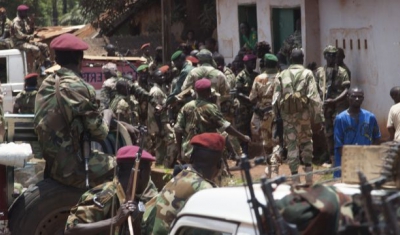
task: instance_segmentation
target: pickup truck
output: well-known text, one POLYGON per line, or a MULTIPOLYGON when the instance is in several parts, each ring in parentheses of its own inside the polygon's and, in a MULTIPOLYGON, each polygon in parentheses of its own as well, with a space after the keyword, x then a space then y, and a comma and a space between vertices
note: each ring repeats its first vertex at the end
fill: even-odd
MULTIPOLYGON (((24 83, 24 78, 28 73, 27 58, 25 52, 15 49, 8 50, 0 50, 0 75, 1 89, 0 91, 3 95, 3 109, 5 113, 7 112, 12 113, 13 109, 13 105, 16 95, 23 89, 24 83)), ((99 95, 102 85, 105 79, 103 75, 101 67, 108 62, 116 63, 120 72, 124 75, 128 74, 135 78, 136 74, 134 68, 138 66, 146 60, 139 57, 114 57, 98 56, 84 55, 82 66, 82 76, 85 81, 93 86, 96 90, 97 95, 99 95)), ((60 67, 56 65, 45 71, 50 73, 60 67)))

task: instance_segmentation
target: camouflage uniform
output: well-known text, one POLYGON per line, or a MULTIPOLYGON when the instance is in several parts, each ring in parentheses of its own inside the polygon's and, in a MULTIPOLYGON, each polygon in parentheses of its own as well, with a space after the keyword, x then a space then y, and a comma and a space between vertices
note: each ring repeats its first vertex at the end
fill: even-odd
POLYGON ((249 97, 250 101, 257 100, 256 108, 251 121, 251 126, 252 134, 261 138, 262 142, 267 154, 271 153, 274 146, 275 145, 272 136, 273 136, 272 129, 273 121, 275 117, 272 107, 272 102, 274 87, 275 79, 278 71, 275 69, 267 69, 265 73, 261 74, 255 78, 249 97))
POLYGON ((172 99, 182 91, 182 86, 184 83, 188 74, 195 68, 192 66, 186 61, 183 66, 182 70, 180 71, 179 75, 176 79, 176 84, 175 82, 174 87, 172 90, 167 99, 167 103, 170 103, 170 99, 172 99))
POLYGON ((224 119, 221 113, 216 105, 204 100, 198 99, 189 102, 183 106, 178 115, 177 122, 174 127, 176 133, 178 132, 183 134, 182 151, 181 155, 183 160, 186 162, 189 162, 190 158, 193 148, 191 144, 190 145, 190 140, 196 135, 207 132, 214 132, 225 131, 226 128, 230 126, 230 123, 224 119))
POLYGON ((136 106, 130 96, 125 96, 118 94, 117 94, 112 101, 110 105, 110 109, 116 114, 120 113, 119 120, 133 125, 138 122, 138 115, 135 111, 134 107, 136 106))
MULTIPOLYGON (((12 27, 12 21, 9 19, 7 17, 4 23, 1 19, 0 22, 0 37, 5 35, 5 33, 10 33, 11 25, 12 27)), ((11 38, 5 38, 2 40, 0 40, 0 49, 11 49, 13 48, 13 44, 11 38)))
MULTIPOLYGON (((117 211, 126 200, 126 196, 124 190, 116 178, 113 182, 107 182, 97 186, 84 193, 81 197, 77 205, 71 208, 70 214, 66 223, 65 230, 71 229, 78 224, 83 223, 92 223, 111 218, 111 217, 116 215, 117 211), (113 197, 115 197, 114 202, 114 212, 112 212, 113 205, 113 197)), ((142 195, 137 195, 137 201, 141 201, 146 204, 149 200, 157 195, 158 191, 154 183, 150 180, 148 185, 142 195)), ((141 218, 144 213, 140 213, 138 217, 134 220, 133 225, 135 234, 140 234, 141 226, 140 228, 141 218)), ((119 235, 120 233, 121 227, 114 227, 114 233, 112 234, 119 235)), ((110 234, 109 231, 100 234, 110 234)))
MULTIPOLYGON (((154 107, 150 105, 148 108, 148 133, 154 138, 156 158, 156 164, 164 164, 165 167, 170 167, 173 161, 177 154, 176 144, 174 132, 168 121, 168 117, 166 112, 162 112, 161 114, 156 114, 154 107), (162 130, 160 130, 156 120, 155 115, 160 115, 160 119, 161 125, 162 130)), ((159 85, 155 83, 151 89, 149 94, 161 105, 164 105, 167 97, 159 85)))
MULTIPOLYGON (((329 98, 330 99, 334 99, 340 95, 345 89, 350 87, 350 81, 346 70, 341 67, 333 68, 327 68, 326 66, 316 69, 315 77, 322 102, 329 98)), ((348 102, 346 98, 345 98, 340 101, 334 104, 335 105, 324 106, 325 128, 325 135, 329 150, 330 156, 334 156, 334 143, 333 134, 334 122, 336 115, 340 113, 348 108, 348 102)))
POLYGON ((16 96, 16 99, 14 105, 14 110, 18 110, 18 113, 23 114, 33 114, 35 110, 35 100, 37 92, 37 90, 33 90, 29 91, 23 90, 16 96))
POLYGON ((108 109, 110 105, 111 102, 114 98, 117 93, 116 88, 116 83, 117 83, 119 78, 115 77, 110 77, 104 81, 100 92, 100 110, 108 109))
MULTIPOLYGON (((98 106, 95 99, 96 95, 93 87, 85 82, 74 72, 66 68, 62 68, 52 75, 48 76, 43 82, 37 94, 35 105, 35 116, 34 123, 39 142, 46 162, 45 177, 49 177, 63 184, 84 188, 85 186, 85 175, 84 164, 81 159, 83 158, 81 151, 83 141, 81 137, 84 131, 88 132, 93 140, 101 140, 107 137, 108 132, 108 128, 98 111, 98 106), (64 107, 66 117, 64 117, 57 100, 55 87, 56 85, 56 76, 60 77, 60 91, 62 107, 64 107)), ((104 182, 105 178, 112 175, 113 163, 113 157, 96 151, 92 151, 89 161, 89 172, 90 182, 92 187, 104 182)))
POLYGON ((304 68, 304 66, 296 64, 291 66, 286 70, 282 71, 275 80, 275 85, 273 103, 275 110, 279 109, 283 120, 284 132, 284 140, 288 153, 288 159, 289 167, 292 173, 298 171, 298 167, 300 162, 299 158, 300 156, 305 164, 310 164, 313 156, 312 132, 311 127, 311 119, 314 118, 315 123, 321 123, 323 120, 321 99, 320 99, 314 77, 311 71, 304 68))
POLYGON ((23 51, 32 53, 37 65, 41 65, 44 61, 50 57, 50 53, 48 45, 44 43, 31 41, 34 39, 34 28, 31 28, 30 22, 26 19, 22 19, 18 16, 12 21, 11 32, 11 38, 15 47, 23 51))
POLYGON ((172 222, 190 197, 197 192, 201 190, 216 187, 214 183, 205 179, 197 172, 189 167, 170 180, 159 194, 146 204, 146 211, 143 216, 142 234, 157 234, 159 235, 168 234, 172 222))

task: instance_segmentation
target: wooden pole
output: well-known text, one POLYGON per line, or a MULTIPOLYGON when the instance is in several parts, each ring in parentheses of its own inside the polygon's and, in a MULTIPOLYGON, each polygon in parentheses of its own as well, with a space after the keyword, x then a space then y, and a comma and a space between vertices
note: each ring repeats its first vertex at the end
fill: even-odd
POLYGON ((172 8, 171 4, 171 0, 161 0, 162 22, 162 37, 163 57, 163 64, 166 64, 170 61, 170 57, 172 53, 171 49, 171 12, 172 8))

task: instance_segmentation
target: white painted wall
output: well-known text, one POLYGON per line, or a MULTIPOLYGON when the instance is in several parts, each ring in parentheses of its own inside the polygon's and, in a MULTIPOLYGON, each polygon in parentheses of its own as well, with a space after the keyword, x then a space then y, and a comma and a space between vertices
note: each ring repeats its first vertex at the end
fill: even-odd
MULTIPOLYGON (((399 73, 400 67, 400 14, 397 13, 400 8, 400 1, 394 0, 377 1, 373 0, 320 0, 319 4, 320 12, 320 21, 321 47, 331 44, 335 45, 337 38, 339 47, 343 47, 343 37, 346 41, 346 57, 345 62, 349 67, 352 72, 352 84, 361 86, 365 92, 364 108, 373 112, 377 117, 382 134, 387 135, 386 127, 387 115, 390 108, 393 103, 389 95, 389 91, 393 86, 400 85, 399 73), (367 49, 364 48, 364 40, 368 40, 367 49), (353 49, 349 48, 350 40, 353 40, 353 49), (360 39, 361 47, 359 50, 357 40, 360 39)), ((321 61, 323 61, 322 54, 321 61)))

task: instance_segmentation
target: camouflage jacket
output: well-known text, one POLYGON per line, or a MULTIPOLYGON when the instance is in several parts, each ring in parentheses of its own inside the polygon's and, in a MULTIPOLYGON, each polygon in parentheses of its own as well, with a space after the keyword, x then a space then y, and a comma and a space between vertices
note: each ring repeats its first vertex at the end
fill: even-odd
POLYGON ((0 37, 4 35, 4 33, 9 32, 7 33, 12 33, 10 32, 12 25, 12 21, 8 18, 7 17, 4 23, 1 19, 0 22, 0 37))
MULTIPOLYGON (((160 132, 155 116, 156 115, 155 108, 152 106, 148 106, 148 113, 147 117, 148 123, 147 121, 148 129, 148 134, 153 135, 160 132)), ((158 104, 163 105, 165 104, 167 96, 166 95, 158 84, 155 83, 151 89, 149 93, 158 104)), ((166 123, 168 122, 168 118, 167 113, 168 112, 164 111, 160 114, 161 123, 166 123)))
MULTIPOLYGON (((317 84, 320 96, 323 101, 328 98, 333 99, 339 96, 345 89, 350 87, 350 81, 347 73, 345 69, 341 67, 333 68, 328 68, 326 66, 322 67, 319 67, 315 73, 315 77, 317 84)), ((348 100, 344 99, 336 103, 336 106, 346 106, 348 100)))
POLYGON ((173 220, 175 219, 177 214, 183 207, 187 201, 192 195, 201 190, 210 188, 217 187, 214 183, 203 178, 201 174, 190 167, 181 172, 167 183, 160 193, 146 204, 146 211, 143 216, 142 235, 167 235, 173 220))
POLYGON ((18 113, 23 114, 34 114, 35 106, 35 100, 37 92, 37 90, 28 91, 24 90, 17 95, 14 105, 14 110, 18 110, 18 113))
POLYGON ((116 84, 118 80, 118 78, 116 77, 110 77, 104 81, 100 92, 100 108, 101 110, 108 109, 110 105, 111 102, 114 98, 117 93, 116 88, 116 84))
MULTIPOLYGON (((243 93, 244 95, 249 96, 250 93, 253 86, 254 79, 259 75, 259 74, 253 71, 251 73, 246 70, 248 69, 244 68, 236 77, 236 88, 237 92, 243 93)), ((253 105, 249 102, 247 100, 239 99, 241 105, 243 105, 251 109, 253 105)))
POLYGON ((312 113, 315 123, 319 123, 323 122, 324 118, 322 112, 322 102, 320 98, 315 80, 312 71, 304 68, 304 66, 298 64, 294 64, 289 66, 289 68, 279 73, 275 80, 274 94, 273 99, 273 103, 275 110, 280 109, 282 115, 287 115, 282 109, 282 105, 288 101, 284 99, 295 92, 300 95, 300 98, 305 100, 306 106, 303 111, 298 113, 298 115, 308 115, 303 112, 312 113), (295 79, 295 81, 292 80, 292 75, 295 79))
POLYGON ((22 19, 18 16, 13 20, 11 28, 11 37, 14 43, 14 44, 18 45, 23 43, 28 42, 34 38, 33 31, 34 33, 34 28, 31 28, 31 23, 27 20, 29 19, 22 19))
POLYGON ((272 102, 273 92, 274 90, 275 78, 277 75, 277 70, 271 69, 267 70, 266 71, 266 72, 261 74, 255 78, 249 97, 250 101, 257 100, 257 105, 256 103, 257 108, 264 109, 271 106, 272 102))
POLYGON ((189 73, 195 68, 186 61, 183 66, 182 70, 180 71, 179 75, 176 79, 176 81, 174 85, 173 86, 172 90, 167 99, 167 100, 168 105, 172 98, 174 97, 180 93, 181 93, 182 89, 181 89, 184 82, 189 73))
POLYGON ((195 68, 191 70, 183 84, 181 88, 182 91, 191 88, 193 89, 196 81, 203 78, 207 78, 211 80, 212 86, 215 90, 218 93, 222 96, 229 96, 230 86, 227 79, 223 73, 209 64, 203 64, 202 66, 195 68))
POLYGON ((231 89, 235 88, 236 84, 236 77, 232 70, 229 68, 225 66, 223 70, 224 75, 225 75, 227 80, 229 84, 231 89))
POLYGON ((207 132, 214 132, 223 131, 232 124, 224 119, 222 114, 216 105, 204 100, 198 99, 189 102, 183 106, 178 115, 176 123, 174 127, 175 132, 178 132, 183 134, 182 150, 183 152, 182 156, 184 160, 188 162, 192 151, 192 147, 190 143, 191 138, 199 134, 207 132))
POLYGON ((120 112, 119 120, 131 124, 135 122, 137 113, 135 115, 134 108, 135 105, 132 100, 130 96, 125 96, 117 94, 111 102, 109 107, 116 115, 120 112))
MULTIPOLYGON (((66 231, 81 223, 91 223, 96 222, 110 218, 115 215, 121 204, 123 204, 126 200, 126 196, 124 190, 118 180, 114 178, 114 181, 105 183, 97 186, 84 193, 81 197, 77 205, 71 208, 70 214, 67 220, 65 228, 66 231), (113 197, 116 197, 114 201, 114 212, 112 212, 113 197)), ((148 185, 142 195, 137 195, 137 201, 141 201, 146 204, 149 200, 157 195, 158 191, 154 183, 150 180, 148 185)), ((136 235, 141 233, 136 233, 136 231, 140 231, 141 218, 136 218, 133 224, 136 235)), ((120 227, 115 227, 113 234, 118 235, 121 229, 120 227)), ((106 232, 100 233, 106 235, 110 234, 109 229, 106 232)), ((138 216, 142 218, 142 215, 138 216)))
MULTIPOLYGON (((92 86, 86 83, 81 77, 71 70, 62 68, 46 78, 39 89, 36 97, 34 125, 45 160, 50 162, 51 167, 50 174, 52 178, 61 182, 66 182, 66 178, 78 176, 77 170, 84 170, 83 164, 79 161, 78 156, 82 156, 81 150, 83 141, 82 136, 84 131, 90 133, 91 139, 95 141, 104 139, 108 133, 108 127, 103 121, 98 109, 95 90, 92 86), (56 97, 56 76, 60 76, 60 86, 61 106, 64 108, 66 117, 62 113, 56 97)), ((99 170, 100 175, 109 169, 92 169, 99 170)))

